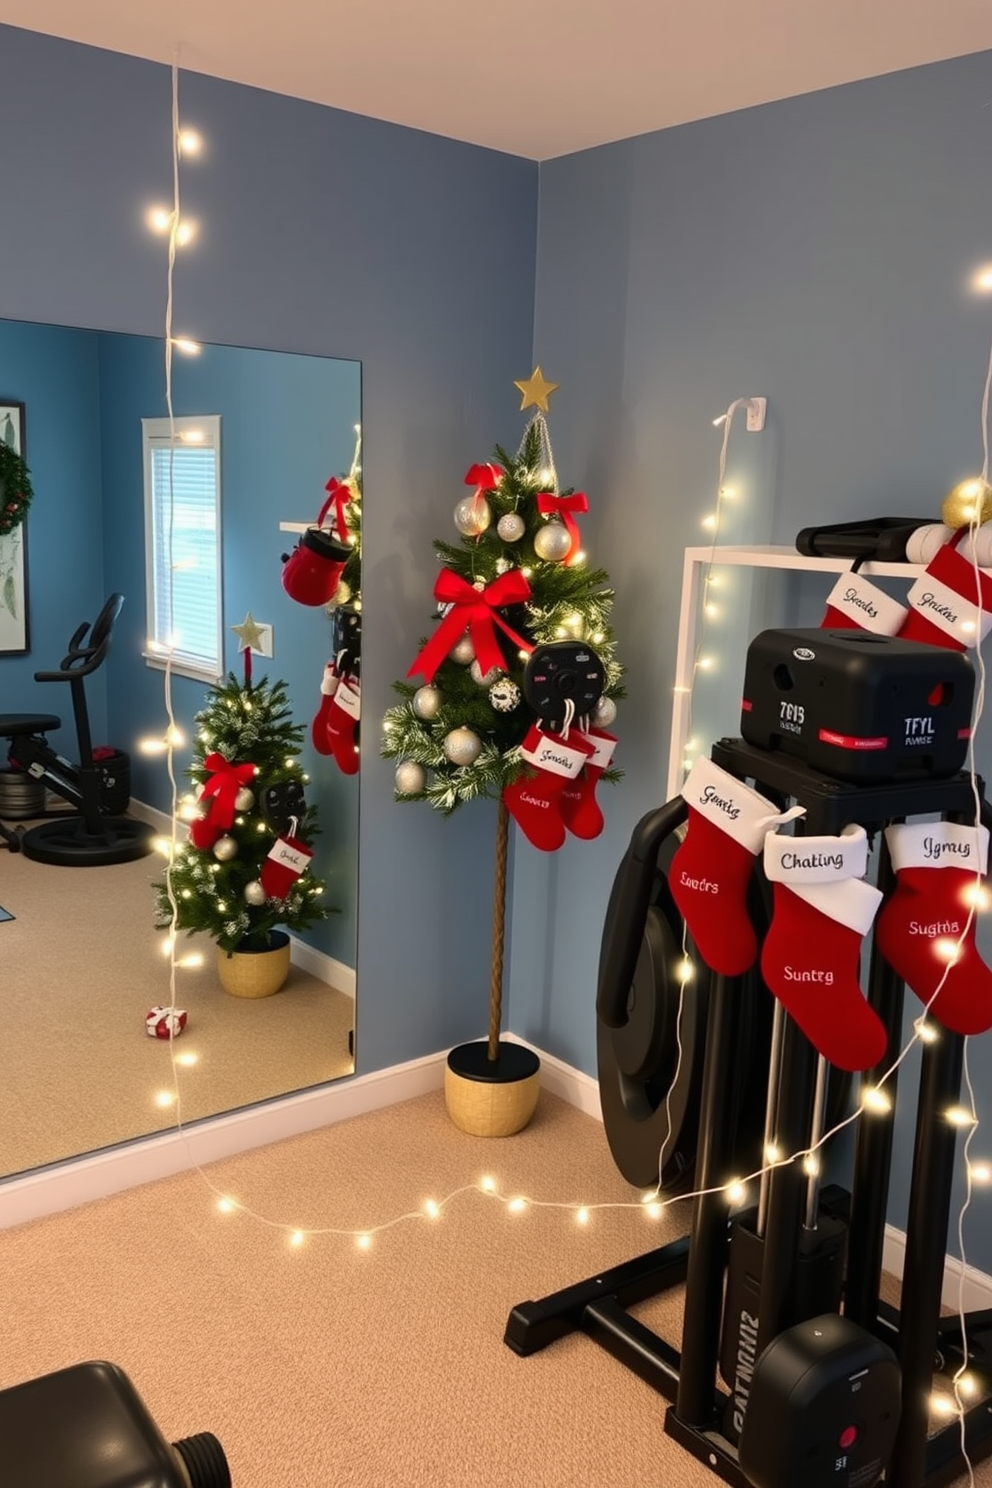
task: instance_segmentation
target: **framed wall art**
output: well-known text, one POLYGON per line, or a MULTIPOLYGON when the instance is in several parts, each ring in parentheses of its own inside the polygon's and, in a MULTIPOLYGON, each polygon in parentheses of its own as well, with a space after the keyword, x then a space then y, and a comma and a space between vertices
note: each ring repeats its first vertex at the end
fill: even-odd
POLYGON ((9 489, 10 479, 3 478, 7 467, 18 468, 12 461, 3 458, 11 452, 25 460, 25 405, 20 402, 0 400, 0 443, 7 448, 0 451, 0 654, 25 654, 29 649, 27 574, 27 516, 17 511, 24 493, 9 489))

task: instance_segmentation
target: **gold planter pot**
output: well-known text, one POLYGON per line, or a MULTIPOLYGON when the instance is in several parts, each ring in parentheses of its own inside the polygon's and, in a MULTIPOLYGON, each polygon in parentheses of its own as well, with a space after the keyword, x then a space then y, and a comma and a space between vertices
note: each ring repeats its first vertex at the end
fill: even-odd
POLYGON ((445 1102, 449 1116, 455 1126, 467 1134, 488 1137, 503 1137, 513 1135, 526 1127, 535 1111, 539 1094, 540 1061, 533 1051, 519 1044, 500 1042, 496 1061, 488 1060, 488 1042, 478 1042, 459 1046, 449 1053, 445 1071, 445 1102))
POLYGON ((225 991, 230 995, 246 998, 263 998, 277 993, 285 983, 290 967, 290 943, 288 933, 277 931, 272 934, 272 945, 267 949, 259 951, 235 951, 230 957, 222 948, 217 947, 217 970, 219 979, 225 991))

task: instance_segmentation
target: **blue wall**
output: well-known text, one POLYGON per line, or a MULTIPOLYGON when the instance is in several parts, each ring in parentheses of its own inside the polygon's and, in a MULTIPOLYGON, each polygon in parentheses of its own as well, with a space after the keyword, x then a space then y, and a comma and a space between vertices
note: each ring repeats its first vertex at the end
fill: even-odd
MULTIPOLYGON (((617 719, 624 784, 606 795, 608 828, 594 844, 571 844, 551 863, 517 851, 514 884, 510 1017, 514 1030, 589 1072, 596 1068, 591 1006, 602 909, 617 862, 638 816, 664 798, 683 548, 707 542, 699 519, 714 506, 721 434, 711 423, 740 394, 769 398, 768 431, 751 436, 735 423, 727 477, 742 493, 724 541, 791 544, 802 525, 881 513, 935 513, 951 484, 981 468, 980 404, 992 332, 992 301, 968 293, 969 273, 992 258, 992 202, 986 189, 992 146, 992 52, 703 121, 542 165, 535 354, 549 375, 566 379, 554 405, 557 461, 563 478, 587 491, 594 507, 582 527, 589 553, 606 566, 617 589, 615 620, 631 691, 617 719)), ((912 1101, 901 1103, 890 1219, 900 1224, 908 1188, 912 1101)), ((981 1115, 992 1121, 990 1039, 972 1041, 981 1115)), ((712 627, 708 649, 719 649, 720 628, 712 627)), ((987 745, 979 753, 987 774, 992 761, 987 745)))
MULTIPOLYGON (((490 862, 494 811, 483 805, 448 822, 427 811, 403 811, 392 802, 392 767, 377 757, 374 723, 393 699, 391 680, 405 673, 419 637, 428 629, 435 562, 430 539, 449 522, 467 463, 520 433, 512 381, 531 370, 538 168, 531 162, 205 77, 182 75, 182 118, 205 137, 204 158, 184 171, 184 211, 201 225, 195 244, 179 255, 174 333, 212 342, 362 361, 364 438, 364 615, 363 709, 374 725, 361 776, 358 1069, 372 1071, 478 1035, 486 1019, 491 870, 467 877, 465 861, 490 862)), ((5 181, 0 256, 0 316, 162 336, 165 304, 165 245, 143 225, 146 206, 171 200, 170 77, 164 67, 0 26, 0 121, 3 137, 18 140, 18 168, 5 181)), ((325 658, 325 636, 315 635, 307 669, 314 700, 325 658)), ((279 541, 259 532, 259 554, 268 563, 279 541)), ((310 493, 292 499, 301 521, 312 516, 310 493)))

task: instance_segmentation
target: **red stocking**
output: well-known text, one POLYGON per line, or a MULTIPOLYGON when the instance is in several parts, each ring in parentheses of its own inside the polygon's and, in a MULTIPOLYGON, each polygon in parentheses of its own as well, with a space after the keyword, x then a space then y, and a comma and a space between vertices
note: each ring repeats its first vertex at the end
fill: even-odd
POLYGON ((357 736, 360 713, 360 682, 356 677, 346 676, 340 680, 334 695, 327 699, 326 708, 322 704, 325 746, 321 752, 332 755, 341 771, 347 775, 353 775, 359 771, 359 758, 357 736))
POLYGON ((699 758, 693 766, 680 792, 689 806, 687 833, 672 861, 669 877, 670 890, 705 963, 715 972, 728 976, 741 975, 753 965, 757 955, 757 941, 747 908, 748 889, 755 856, 771 826, 800 813, 796 810, 782 815, 770 801, 708 759, 699 758))
POLYGON ((313 853, 300 839, 291 835, 278 839, 264 861, 260 876, 260 881, 267 898, 281 900, 286 898, 293 884, 309 866, 313 853))
POLYGON ((528 767, 503 789, 503 799, 510 813, 532 845, 544 851, 555 851, 565 842, 566 831, 560 810, 560 797, 570 780, 574 780, 594 751, 574 729, 566 740, 561 734, 543 733, 535 724, 529 732, 521 749, 522 757, 528 767))
POLYGON ((904 639, 923 642, 958 651, 969 650, 979 645, 992 625, 992 579, 979 571, 977 579, 973 563, 958 550, 958 544, 967 536, 967 529, 960 529, 950 541, 942 545, 927 565, 925 572, 912 586, 907 597, 910 607, 905 621, 898 633, 904 639))
POLYGON ((762 950, 761 971, 768 988, 783 1005, 818 1052, 836 1066, 851 1071, 869 1070, 883 1058, 887 1044, 886 1028, 860 992, 860 944, 871 927, 882 895, 862 878, 867 866, 867 838, 863 827, 851 825, 839 836, 789 836, 771 833, 765 840, 764 870, 774 885, 773 920, 762 950))
POLYGON ((325 666, 320 688, 321 701, 311 726, 311 735, 313 746, 318 753, 325 755, 332 753, 328 733, 328 716, 331 705, 341 679, 332 660, 325 666))
POLYGON ((976 1034, 992 1029, 992 975, 976 947, 974 913, 966 933, 970 908, 987 869, 989 830, 939 821, 935 823, 892 826, 885 831, 898 884, 880 912, 876 933, 877 945, 888 962, 942 1025, 959 1035, 976 1034))
POLYGON ((890 636, 898 633, 907 613, 906 607, 854 571, 841 575, 827 599, 826 612, 820 626, 832 629, 859 629, 890 636))
POLYGON ((576 837, 590 841, 601 833, 604 825, 603 813, 595 795, 597 783, 610 764, 617 744, 617 737, 595 728, 579 731, 579 736, 594 748, 594 752, 575 781, 566 785, 559 798, 559 808, 565 827, 576 837))

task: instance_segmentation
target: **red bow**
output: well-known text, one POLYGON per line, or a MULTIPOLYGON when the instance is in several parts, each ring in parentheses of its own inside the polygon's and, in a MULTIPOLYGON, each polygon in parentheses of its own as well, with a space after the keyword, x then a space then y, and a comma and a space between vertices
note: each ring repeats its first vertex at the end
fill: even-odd
POLYGON ((475 485, 474 503, 476 511, 484 498, 484 493, 495 488, 503 476, 503 471, 498 465, 491 463, 471 465, 464 478, 465 485, 475 485))
POLYGON ((567 495, 559 495, 549 492, 537 494, 536 500, 538 511, 544 514, 555 512, 560 514, 571 539, 571 545, 565 560, 567 565, 573 564, 578 556, 581 538, 578 526, 571 512, 588 512, 588 500, 584 492, 577 492, 567 495))
POLYGON ((220 835, 232 826, 236 810, 235 803, 238 792, 255 778, 256 766, 250 763, 232 765, 219 753, 214 752, 206 756, 204 763, 206 770, 213 772, 205 785, 200 800, 201 807, 205 807, 207 815, 191 823, 190 837, 195 847, 205 850, 213 846, 220 835))
POLYGON ((346 543, 350 540, 345 515, 345 507, 352 500, 354 493, 350 485, 346 482, 339 481, 336 477, 331 477, 324 487, 329 495, 320 512, 317 525, 321 526, 331 504, 335 506, 335 525, 340 542, 346 543))
POLYGON ((520 570, 510 570, 480 591, 449 569, 442 569, 434 586, 434 596, 441 603, 450 603, 452 607, 445 616, 437 630, 418 655, 407 674, 412 676, 420 672, 429 684, 442 663, 467 628, 483 673, 494 667, 505 670, 505 662, 496 639, 494 621, 519 648, 529 653, 533 650, 532 644, 515 633, 496 611, 499 607, 526 601, 531 595, 530 585, 520 570))

